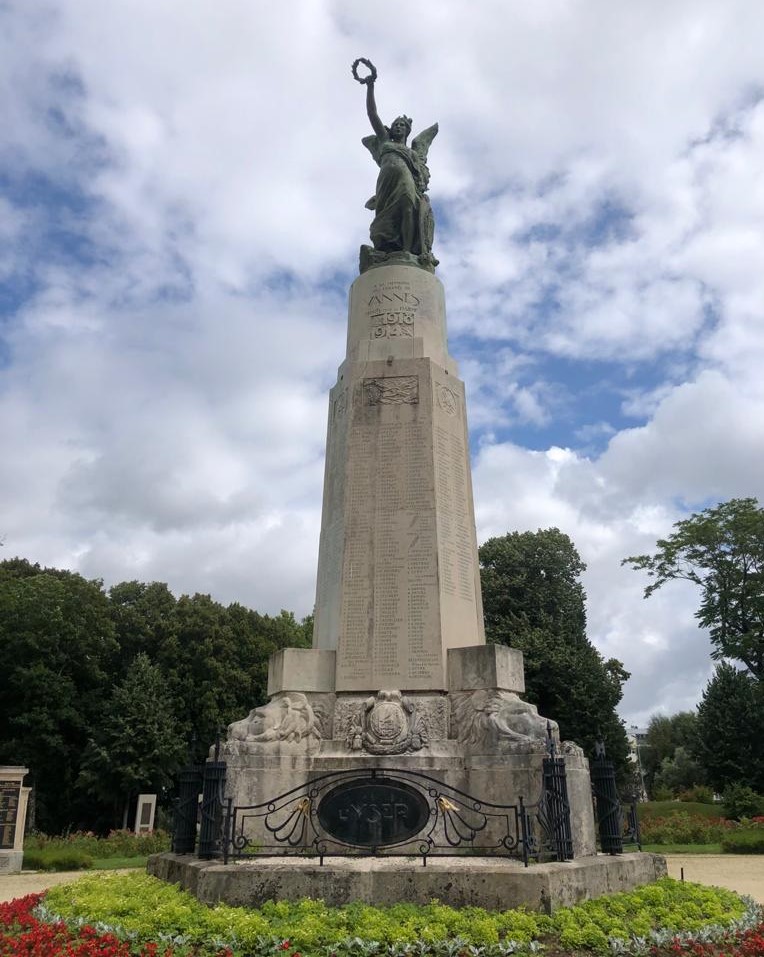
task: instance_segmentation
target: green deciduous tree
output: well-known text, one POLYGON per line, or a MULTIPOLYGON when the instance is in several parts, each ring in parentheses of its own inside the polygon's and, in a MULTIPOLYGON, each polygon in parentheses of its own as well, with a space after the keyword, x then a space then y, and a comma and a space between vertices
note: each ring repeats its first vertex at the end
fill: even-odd
POLYGON ((585 593, 579 578, 586 568, 570 538, 555 528, 535 532, 513 533, 488 540, 480 549, 481 581, 484 597, 485 622, 491 633, 520 634, 530 631, 541 631, 563 638, 571 645, 586 645, 585 593))
POLYGON ((706 777, 705 771, 688 749, 680 745, 674 751, 672 755, 664 758, 654 776, 653 785, 656 790, 669 790, 676 796, 681 792, 705 783, 706 777))
POLYGON ((715 673, 705 690, 698 708, 697 743, 697 758, 706 770, 710 784, 719 792, 734 784, 750 785, 755 791, 764 792, 764 686, 747 673, 724 661, 716 667, 715 673))
POLYGON ((118 655, 114 667, 115 675, 123 677, 138 654, 145 653, 152 661, 156 660, 164 644, 173 636, 176 624, 175 615, 177 601, 165 583, 156 582, 146 583, 128 581, 116 585, 109 589, 110 606, 118 647, 118 655))
POLYGON ((99 581, 88 581, 74 573, 45 568, 17 559, 0 563, 0 645, 3 651, 3 665, 0 669, 0 763, 23 764, 30 768, 30 781, 35 786, 37 827, 55 832, 78 820, 79 811, 74 786, 82 751, 101 714, 110 683, 108 668, 117 650, 108 601, 99 581))
POLYGON ((622 685, 629 675, 615 658, 605 661, 586 636, 585 593, 579 577, 586 568, 569 537, 555 528, 535 532, 513 533, 488 540, 480 549, 481 577, 487 637, 489 641, 519 648, 524 653, 527 699, 538 706, 540 713, 557 721, 564 738, 574 740, 591 753, 597 740, 604 739, 609 755, 625 773, 627 766, 628 745, 624 727, 615 710, 622 696, 622 685))
POLYGON ((764 678, 764 512, 754 498, 732 500, 704 510, 674 525, 675 532, 666 539, 658 541, 656 554, 634 556, 624 559, 624 563, 645 571, 653 581, 645 588, 645 598, 669 581, 679 579, 691 581, 701 588, 701 604, 696 614, 700 627, 707 628, 714 648, 711 655, 716 659, 730 658, 741 662, 758 681, 764 678))
MULTIPOLYGON (((654 778, 664 762, 672 760, 677 749, 681 747, 689 754, 695 753, 697 736, 697 714, 693 711, 683 711, 670 716, 655 715, 650 718, 645 737, 644 743, 640 745, 640 755, 646 786, 648 793, 652 792, 654 778)), ((703 782, 699 779, 688 783, 687 787, 703 782)))
MULTIPOLYGON (((183 736, 178 731, 176 720, 160 669, 143 653, 139 653, 129 667, 126 676, 113 690, 105 706, 103 717, 83 755, 78 785, 116 810, 126 807, 132 797, 142 792, 160 793, 171 785, 174 775, 186 757, 187 749, 183 736)), ((113 823, 120 823, 116 816, 113 823)))
POLYGON ((178 727, 191 748, 188 758, 195 761, 202 760, 214 741, 216 733, 266 700, 268 656, 280 648, 290 646, 304 647, 310 644, 305 628, 290 612, 283 611, 277 616, 262 615, 237 603, 225 607, 207 595, 174 597, 165 584, 156 582, 149 584, 132 581, 114 586, 109 593, 120 652, 116 670, 121 676, 136 654, 143 652, 159 667, 165 680, 165 693, 172 703, 178 727))
POLYGON ((179 720, 189 740, 194 742, 193 760, 202 760, 215 739, 216 732, 223 731, 228 724, 245 716, 250 710, 266 701, 268 658, 281 647, 305 645, 303 630, 290 612, 282 612, 278 617, 263 615, 237 604, 225 607, 206 594, 180 597, 176 605, 173 628, 168 638, 157 651, 156 659, 167 679, 168 692, 175 700, 179 720))
POLYGON ((218 731, 266 700, 268 655, 282 647, 310 645, 309 622, 299 623, 289 611, 270 617, 236 604, 225 607, 204 594, 176 599, 164 583, 123 582, 105 594, 100 584, 67 571, 41 568, 20 558, 0 563, 0 640, 4 658, 0 673, 0 763, 26 764, 35 788, 38 827, 51 832, 113 820, 115 799, 139 788, 162 789, 161 769, 205 757, 218 731), (142 722, 143 732, 131 734, 142 722))

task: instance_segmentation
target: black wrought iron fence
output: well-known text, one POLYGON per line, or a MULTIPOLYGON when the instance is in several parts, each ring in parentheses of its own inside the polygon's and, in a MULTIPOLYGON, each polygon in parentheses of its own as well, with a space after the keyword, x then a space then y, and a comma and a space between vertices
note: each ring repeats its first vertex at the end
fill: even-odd
POLYGON ((197 831, 197 822, 199 807, 199 798, 202 788, 204 765, 193 765, 180 770, 178 782, 178 796, 175 807, 173 825, 172 850, 176 853, 193 853, 196 845, 197 831))
POLYGON ((625 846, 632 845, 641 850, 641 839, 636 796, 631 796, 628 801, 623 801, 618 791, 614 763, 607 758, 604 744, 599 742, 590 766, 595 818, 601 852, 615 855, 623 853, 625 846))
POLYGON ((548 755, 543 762, 543 782, 542 795, 537 812, 542 832, 548 836, 548 840, 555 851, 557 860, 570 860, 574 856, 565 760, 556 754, 556 746, 549 727, 548 730, 548 755))
POLYGON ((526 803, 521 796, 515 805, 486 802, 424 773, 401 768, 328 772, 260 804, 237 806, 230 799, 226 802, 222 843, 224 862, 262 855, 285 854, 317 857, 322 864, 325 857, 353 855, 420 856, 425 864, 430 856, 468 854, 517 858, 527 866, 531 860, 566 860, 572 857, 569 810, 562 759, 552 759, 556 762, 549 778, 555 789, 553 796, 545 791, 536 803, 526 803))
POLYGON ((226 774, 226 765, 224 761, 215 760, 207 762, 204 766, 202 796, 200 810, 201 817, 199 834, 198 857, 205 859, 216 858, 225 852, 224 809, 224 794, 226 774))

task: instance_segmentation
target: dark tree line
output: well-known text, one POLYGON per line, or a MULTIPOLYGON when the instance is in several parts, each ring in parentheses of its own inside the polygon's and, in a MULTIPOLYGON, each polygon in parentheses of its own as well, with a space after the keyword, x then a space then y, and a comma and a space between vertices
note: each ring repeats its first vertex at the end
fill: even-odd
POLYGON ((27 765, 35 792, 36 827, 54 834, 70 826, 107 827, 122 823, 126 800, 142 791, 163 793, 182 764, 203 759, 217 731, 265 700, 268 657, 279 648, 310 644, 310 623, 298 623, 288 611, 273 618, 234 604, 225 607, 204 594, 175 598, 165 584, 124 582, 105 592, 100 581, 88 581, 76 573, 37 566, 19 558, 0 563, 0 646, 4 663, 0 671, 0 763, 27 765))
POLYGON ((723 794, 732 786, 745 786, 764 796, 764 688, 749 675, 726 661, 717 666, 696 710, 682 712, 669 716, 655 715, 650 720, 640 754, 647 793, 655 799, 697 792, 702 788, 710 799, 712 792, 723 794))
MULTIPOLYGON (((122 824, 128 800, 143 790, 167 795, 179 767, 203 760, 217 732, 266 700, 268 657, 279 648, 310 646, 312 621, 297 622, 290 612, 272 618, 234 603, 226 607, 204 595, 174 597, 164 583, 123 582, 105 591, 100 581, 87 581, 76 573, 41 567, 18 558, 0 563, 0 639, 6 666, 0 672, 0 763, 28 765, 36 796, 36 826, 51 833, 73 826, 101 829, 122 824)), ((479 550, 488 640, 521 648, 525 657, 527 699, 560 725, 562 737, 580 743, 589 754, 601 738, 621 770, 626 769, 627 739, 616 710, 627 675, 619 661, 603 659, 586 636, 585 595, 579 579, 584 567, 571 541, 557 529, 492 538, 479 550)))

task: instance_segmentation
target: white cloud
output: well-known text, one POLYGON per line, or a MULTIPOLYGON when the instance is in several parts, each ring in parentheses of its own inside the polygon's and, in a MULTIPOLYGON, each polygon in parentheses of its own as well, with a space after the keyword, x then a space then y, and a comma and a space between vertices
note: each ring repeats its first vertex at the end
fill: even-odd
POLYGON ((762 493, 764 187, 760 173, 764 131, 763 9, 745 0, 570 4, 552 0, 513 6, 491 0, 470 11, 455 0, 392 1, 381 10, 346 0, 300 0, 288 5, 140 0, 68 3, 6 4, 0 41, 3 116, 0 287, 4 348, 0 347, 1 528, 7 551, 108 579, 154 578, 269 610, 309 611, 313 602, 327 391, 343 354, 346 286, 355 274, 358 243, 366 241, 375 169, 359 138, 368 132, 361 89, 349 74, 352 59, 368 55, 379 67, 378 100, 383 118, 405 110, 419 128, 441 122, 430 156, 433 201, 440 217, 435 243, 448 298, 449 323, 469 390, 471 425, 480 440, 474 476, 480 535, 556 525, 571 535, 587 562, 590 631, 604 653, 622 657, 634 674, 626 698, 630 715, 691 704, 708 672, 708 648, 693 622, 694 595, 667 591, 643 603, 637 576, 618 565, 623 555, 645 550, 697 501, 762 493), (640 427, 622 430, 610 411, 584 409, 582 394, 554 364, 586 364, 592 378, 609 362, 623 406, 640 427), (552 425, 569 432, 568 448, 531 452, 507 441, 508 430, 552 425), (610 436, 598 458, 574 447, 610 436))

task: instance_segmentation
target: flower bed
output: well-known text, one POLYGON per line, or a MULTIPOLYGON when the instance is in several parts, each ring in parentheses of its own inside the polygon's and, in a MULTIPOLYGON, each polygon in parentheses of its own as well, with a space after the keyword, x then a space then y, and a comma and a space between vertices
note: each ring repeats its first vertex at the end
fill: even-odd
POLYGON ((112 830, 106 837, 100 837, 91 832, 76 831, 60 836, 49 836, 38 832, 29 835, 25 840, 25 850, 48 852, 57 852, 76 851, 97 859, 117 857, 144 856, 169 850, 170 846, 170 836, 168 832, 156 828, 152 833, 136 835, 130 830, 112 830))
POLYGON ((642 841, 646 844, 719 844, 728 832, 736 827, 736 823, 719 817, 713 818, 702 815, 683 813, 676 813, 670 815, 648 819, 641 823, 640 828, 642 841))
POLYGON ((551 957, 578 953, 668 957, 764 957, 764 926, 760 907, 728 891, 665 879, 638 889, 563 909, 550 916, 518 910, 491 913, 477 908, 454 909, 434 902, 425 907, 403 904, 384 909, 358 904, 329 909, 320 901, 270 903, 256 910, 219 905, 210 909, 175 887, 143 875, 90 877, 0 906, 0 957, 299 957, 505 957, 513 953, 545 951, 551 957))
POLYGON ((756 817, 750 819, 744 818, 739 821, 682 813, 677 813, 664 817, 656 817, 646 820, 641 826, 641 834, 643 842, 648 845, 697 845, 720 844, 725 853, 764 853, 764 818, 756 817))

